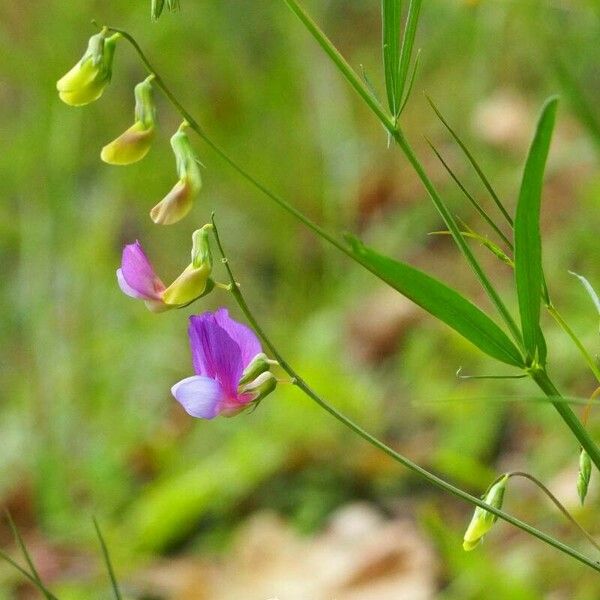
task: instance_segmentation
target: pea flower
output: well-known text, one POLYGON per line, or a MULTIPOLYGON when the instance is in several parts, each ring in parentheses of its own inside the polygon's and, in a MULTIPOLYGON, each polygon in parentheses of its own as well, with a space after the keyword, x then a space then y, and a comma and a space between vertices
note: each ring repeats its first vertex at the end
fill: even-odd
POLYGON ((185 121, 171 139, 171 145, 176 159, 176 163, 179 180, 161 202, 154 206, 150 213, 151 218, 155 223, 165 225, 174 224, 186 216, 192 207, 193 201, 202 187, 202 183, 198 159, 192 147, 185 129, 189 126, 185 121))
POLYGON ((153 312, 161 312, 175 308, 180 308, 209 293, 214 287, 214 282, 210 277, 212 270, 212 258, 208 241, 208 233, 209 225, 193 233, 192 261, 173 283, 167 287, 157 275, 151 263, 147 257, 139 241, 125 246, 122 255, 121 267, 116 272, 118 283, 122 291, 127 295, 144 301, 147 308, 153 312))
POLYGON ((271 363, 262 352, 261 344, 252 330, 230 318, 227 309, 222 308, 213 313, 207 312, 201 315, 190 317, 188 332, 195 375, 182 380, 172 387, 172 394, 190 415, 198 418, 211 419, 219 415, 232 416, 257 403, 276 388, 276 379, 268 370, 271 363))
POLYGON ((105 88, 111 80, 113 59, 117 40, 122 36, 118 33, 106 39, 106 28, 103 31, 93 36, 89 40, 87 49, 78 63, 57 82, 56 86, 61 100, 72 106, 82 106, 97 100, 102 94, 105 88))
MULTIPOLYGON (((477 505, 472 518, 464 535, 463 544, 463 550, 468 551, 472 550, 477 546, 492 527, 497 520, 497 516, 482 508, 477 505)), ((508 479, 508 475, 505 475, 490 487, 483 498, 486 503, 501 510, 508 479)))
POLYGON ((151 75, 144 81, 136 85, 134 89, 135 103, 135 123, 117 138, 102 148, 101 158, 104 162, 115 165, 127 165, 132 164, 144 158, 150 149, 154 137, 156 116, 156 111, 152 95, 152 81, 155 75, 151 75))

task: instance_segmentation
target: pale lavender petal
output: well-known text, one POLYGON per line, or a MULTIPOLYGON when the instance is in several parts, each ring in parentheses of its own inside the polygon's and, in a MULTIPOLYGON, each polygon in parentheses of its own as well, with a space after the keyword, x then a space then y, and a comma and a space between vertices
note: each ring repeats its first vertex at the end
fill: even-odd
POLYGON ((197 374, 218 380, 222 386, 227 395, 231 397, 237 395, 237 387, 243 370, 241 350, 237 344, 217 322, 213 313, 207 312, 202 315, 189 317, 189 335, 194 367, 197 374))
POLYGON ((164 290, 165 286, 157 276, 140 243, 137 241, 133 244, 129 244, 123 248, 121 267, 117 272, 117 277, 121 288, 124 293, 133 297, 148 300, 161 300, 161 294, 164 290))
POLYGON ((219 414, 219 407, 220 403, 223 398, 223 391, 219 383, 213 379, 201 376, 192 376, 180 381, 171 388, 172 394, 183 407, 187 413, 196 418, 212 419, 219 414))
POLYGON ((249 327, 230 318, 227 308, 222 308, 213 313, 217 322, 239 346, 242 357, 242 365, 244 369, 248 366, 254 357, 262 352, 262 348, 260 342, 255 334, 249 327))

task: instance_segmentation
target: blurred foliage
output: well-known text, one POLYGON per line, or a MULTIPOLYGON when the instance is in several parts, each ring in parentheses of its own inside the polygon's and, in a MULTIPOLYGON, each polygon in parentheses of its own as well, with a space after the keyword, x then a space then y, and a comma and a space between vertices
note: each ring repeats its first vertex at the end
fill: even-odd
MULTIPOLYGON (((194 142, 205 166, 203 194, 190 216, 177 226, 157 228, 146 214, 176 180, 168 140, 179 119, 163 98, 159 98, 159 135, 147 159, 127 169, 107 166, 99 161, 99 149, 131 122, 133 86, 146 75, 126 43, 117 48, 113 82, 98 103, 74 110, 60 103, 54 82, 76 61, 92 31, 91 18, 126 28, 136 36, 165 80, 216 140, 255 175, 331 231, 352 230, 375 247, 433 272, 488 306, 448 240, 426 235, 441 226, 421 187, 398 151, 387 148, 385 135, 280 1, 182 0, 182 10, 151 23, 147 2, 50 1, 0 4, 0 250, 4 282, 0 290, 1 466, 0 495, 28 539, 46 539, 45 572, 61 599, 89 598, 105 580, 94 538, 92 514, 102 521, 118 574, 125 580, 142 564, 166 552, 224 552, 235 526, 255 510, 274 507, 307 534, 323 525, 332 509, 355 498, 368 499, 391 511, 398 499, 435 542, 441 563, 440 598, 489 598, 489 581, 495 581, 494 598, 593 597, 593 575, 500 524, 478 552, 463 554, 459 546, 470 509, 414 480, 345 431, 306 399, 282 385, 254 414, 209 422, 191 421, 170 398, 170 385, 191 373, 184 310, 155 316, 120 293, 114 276, 123 243, 141 239, 165 281, 187 264, 191 232, 216 212, 226 249, 251 305, 286 356, 325 397, 404 452, 479 494, 499 470, 516 467, 544 478, 574 507, 578 450, 553 411, 532 402, 485 402, 485 397, 535 393, 529 382, 457 382, 453 375, 460 364, 471 373, 489 373, 494 366, 451 331, 421 316, 401 323, 389 348, 370 329, 351 324, 376 321, 385 289, 252 190, 198 141, 194 142)), ((479 198, 484 191, 422 97, 426 90, 467 140, 508 205, 514 206, 522 165, 539 105, 548 94, 571 82, 565 98, 583 99, 598 120, 600 11, 595 1, 527 2, 433 0, 424 6, 416 43, 422 50, 420 73, 404 117, 405 128, 452 208, 480 232, 481 227, 421 138, 429 135, 479 198), (557 47, 571 78, 561 77, 551 56, 557 47)), ((598 286, 597 232, 600 225, 597 140, 577 103, 562 102, 544 198, 544 258, 553 298, 592 351, 597 350, 597 320, 591 303, 567 269, 576 270, 598 286)), ((305 3, 354 66, 362 65, 383 98, 378 1, 331 0, 305 3)), ((569 341, 545 317, 551 370, 570 395, 588 396, 594 384, 569 341)), ((508 509, 576 544, 577 537, 535 493, 509 494, 508 509)), ((510 271, 480 250, 500 289, 509 289, 510 271)), ((0 599, 17 597, 15 573, 1 567, 0 599)), ((587 506, 576 515, 592 529, 598 494, 593 484, 587 506)), ((186 310, 189 315, 230 301, 221 291, 186 310)), ((403 306, 399 295, 385 305, 403 306)), ((599 434, 598 418, 589 425, 599 434)))

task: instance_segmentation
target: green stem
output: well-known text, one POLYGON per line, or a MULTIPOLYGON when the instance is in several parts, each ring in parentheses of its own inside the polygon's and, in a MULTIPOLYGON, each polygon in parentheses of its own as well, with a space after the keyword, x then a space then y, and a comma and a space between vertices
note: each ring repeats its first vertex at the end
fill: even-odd
POLYGON ((454 238, 455 242, 477 276, 489 297, 497 309, 518 345, 523 350, 523 344, 521 334, 517 325, 513 318, 461 235, 460 230, 454 218, 445 205, 412 148, 395 122, 372 96, 367 87, 354 71, 325 34, 296 0, 283 0, 305 26, 309 32, 328 55, 348 82, 362 98, 401 149, 421 181, 439 213, 454 238))
MULTIPOLYGON (((475 272, 491 300, 495 305, 519 346, 523 348, 521 333, 513 318, 476 260, 454 219, 444 204, 413 150, 401 131, 385 113, 381 114, 382 109, 371 102, 366 102, 371 109, 396 142, 421 180, 436 208, 445 222, 457 245, 475 272)), ((367 92, 363 84, 326 36, 296 0, 283 0, 299 18, 311 34, 332 59, 342 74, 360 95, 364 98, 367 92)), ((564 403, 552 402, 565 422, 589 454, 596 467, 600 469, 600 451, 590 437, 569 406, 564 403)), ((533 377, 540 388, 550 397, 561 396, 544 372, 542 377, 538 375, 533 377)), ((505 215, 511 224, 510 216, 505 215)))
POLYGON ((283 357, 271 341, 254 316, 247 304, 233 273, 220 240, 218 231, 213 216, 214 235, 224 265, 231 282, 231 293, 250 324, 263 341, 269 351, 282 368, 291 378, 295 386, 317 404, 341 423, 379 450, 383 452, 394 460, 439 488, 473 505, 478 506, 494 514, 498 517, 597 571, 600 572, 600 563, 590 559, 576 550, 547 534, 511 515, 488 504, 482 500, 466 492, 420 466, 379 440, 343 414, 318 395, 283 357))
POLYGON ((532 370, 531 376, 538 386, 547 396, 554 407, 578 440, 582 447, 586 450, 595 466, 600 470, 600 451, 576 415, 567 403, 562 401, 562 396, 550 379, 544 370, 532 370), (557 401, 553 399, 561 399, 561 401, 557 401))

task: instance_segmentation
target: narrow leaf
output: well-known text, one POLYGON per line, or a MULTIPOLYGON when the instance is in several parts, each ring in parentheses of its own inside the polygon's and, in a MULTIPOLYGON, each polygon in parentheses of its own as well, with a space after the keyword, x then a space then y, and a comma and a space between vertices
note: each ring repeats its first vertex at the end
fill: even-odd
POLYGON ((96 519, 94 517, 93 521, 96 531, 101 547, 105 563, 109 574, 114 595, 117 600, 122 600, 122 597, 114 571, 106 543, 102 534, 100 528, 96 519))
POLYGON ((556 116, 558 98, 552 97, 544 105, 538 122, 536 132, 529 151, 524 170, 516 213, 514 228, 515 242, 515 276, 523 337, 525 348, 531 359, 543 360, 544 350, 543 338, 539 325, 543 276, 540 225, 541 196, 546 163, 556 116))
POLYGON ((459 146, 470 163, 476 172, 478 176, 507 222, 512 226, 513 221, 487 177, 471 152, 463 141, 453 129, 429 96, 425 96, 438 118, 459 146))
POLYGON ((381 279, 435 317, 444 322, 488 355, 512 366, 523 367, 524 363, 519 351, 508 337, 487 315, 456 291, 428 275, 408 265, 377 253, 352 236, 347 236, 353 253, 358 260, 381 279))
MULTIPOLYGON (((407 17, 406 25, 400 50, 398 81, 398 99, 396 109, 393 114, 397 117, 402 110, 408 98, 410 92, 408 92, 405 99, 400 107, 400 100, 404 95, 407 83, 409 70, 417 28, 422 0, 410 0, 407 17)), ((416 63, 414 72, 416 74, 416 63)), ((412 81, 409 86, 412 87, 412 81)))
POLYGON ((382 0, 382 43, 384 68, 386 89, 389 108, 394 116, 397 112, 400 102, 399 74, 400 56, 401 16, 402 3, 401 0, 382 0))

